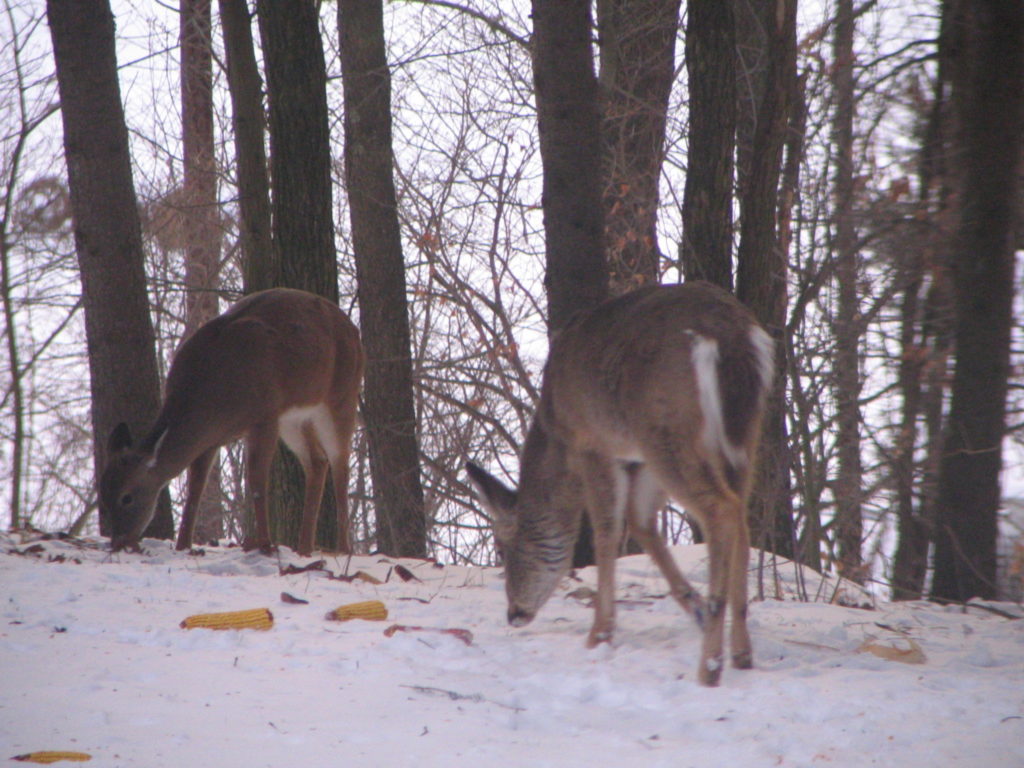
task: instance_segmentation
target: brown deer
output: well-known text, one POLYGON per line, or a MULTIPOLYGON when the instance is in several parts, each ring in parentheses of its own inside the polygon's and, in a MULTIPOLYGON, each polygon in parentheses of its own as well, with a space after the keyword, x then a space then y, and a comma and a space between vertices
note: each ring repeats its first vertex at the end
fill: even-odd
POLYGON ((752 651, 746 623, 749 536, 745 517, 766 394, 773 376, 773 342, 747 309, 725 291, 706 283, 693 282, 682 285, 648 287, 618 297, 574 318, 553 340, 543 377, 541 397, 520 458, 520 488, 514 492, 473 463, 467 463, 468 473, 492 520, 497 545, 504 558, 509 622, 518 627, 530 622, 568 572, 584 507, 593 525, 599 589, 588 647, 611 641, 614 628, 614 569, 624 522, 667 579, 672 595, 704 630, 698 677, 702 684, 717 685, 723 665, 724 609, 731 606, 731 655, 736 668, 752 667, 752 651), (685 579, 656 530, 657 513, 670 496, 692 511, 708 541, 711 589, 707 603, 685 579))
POLYGON ((245 542, 246 549, 271 547, 267 502, 271 463, 280 437, 297 454, 306 476, 304 506, 298 546, 299 554, 308 555, 313 549, 317 518, 328 466, 332 472, 337 501, 339 551, 351 552, 347 506, 348 463, 365 358, 356 327, 342 310, 327 300, 300 290, 272 289, 247 296, 224 313, 197 329, 178 349, 168 374, 164 404, 151 431, 135 446, 124 422, 109 437, 107 462, 100 481, 100 506, 112 524, 112 549, 135 546, 152 518, 158 494, 172 479, 188 468, 188 490, 176 546, 179 551, 191 547, 198 506, 217 449, 244 435, 246 443, 246 479, 254 510, 256 530, 245 542))

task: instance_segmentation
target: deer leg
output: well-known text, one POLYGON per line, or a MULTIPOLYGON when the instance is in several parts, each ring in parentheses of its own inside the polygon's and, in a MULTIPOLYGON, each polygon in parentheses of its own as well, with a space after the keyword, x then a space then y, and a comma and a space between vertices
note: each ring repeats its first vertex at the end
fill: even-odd
POLYGON ((729 584, 729 601, 732 619, 730 641, 733 666, 740 669, 749 669, 753 667, 751 642, 746 620, 748 603, 747 596, 747 572, 749 561, 749 532, 742 508, 734 542, 734 550, 731 564, 732 568, 729 584))
POLYGON ((693 616, 702 629, 706 623, 706 610, 703 598, 682 574, 670 552, 657 530, 657 512, 665 503, 666 495, 650 472, 643 465, 635 464, 629 467, 630 486, 627 513, 631 533, 637 540, 643 549, 654 561, 668 583, 671 594, 688 614, 693 616))
POLYGON ((297 553, 304 556, 310 555, 314 547, 318 516, 328 469, 327 457, 316 435, 316 428, 309 422, 302 426, 303 446, 296 453, 303 467, 305 478, 305 490, 302 521, 299 535, 297 553))
POLYGON ((726 605, 733 594, 734 564, 741 521, 742 505, 737 497, 730 490, 719 494, 709 492, 701 498, 701 511, 708 542, 710 580, 707 617, 698 676, 700 682, 705 685, 713 686, 718 684, 723 666, 723 642, 726 605))
POLYGON ((615 625, 615 563, 622 533, 623 509, 625 505, 627 481, 624 469, 617 463, 595 453, 586 453, 579 457, 579 471, 583 482, 586 505, 593 529, 595 553, 598 573, 598 592, 595 604, 595 617, 587 642, 587 647, 592 648, 602 643, 612 641, 615 625))
POLYGON ((348 495, 349 471, 349 460, 356 419, 356 400, 352 399, 351 404, 343 404, 336 422, 337 449, 330 458, 332 477, 337 505, 337 543, 338 551, 344 553, 352 553, 348 495))
POLYGON ((176 544, 176 551, 191 549, 194 532, 198 517, 198 511, 203 492, 206 486, 213 461, 217 454, 218 448, 214 447, 199 455, 190 465, 188 469, 187 486, 187 494, 176 544))
POLYGON ((255 530, 244 540, 243 547, 246 551, 256 549, 266 549, 272 546, 269 524, 268 503, 270 474, 272 462, 277 447, 278 431, 276 424, 261 424, 251 428, 246 440, 246 480, 252 502, 255 530))

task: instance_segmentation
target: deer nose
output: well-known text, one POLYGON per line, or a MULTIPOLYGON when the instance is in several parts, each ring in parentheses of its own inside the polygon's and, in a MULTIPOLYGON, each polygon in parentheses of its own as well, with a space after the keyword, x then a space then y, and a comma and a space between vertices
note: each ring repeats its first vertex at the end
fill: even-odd
POLYGON ((534 614, 517 606, 510 606, 508 613, 508 621, 511 626, 520 627, 527 625, 533 620, 534 614))

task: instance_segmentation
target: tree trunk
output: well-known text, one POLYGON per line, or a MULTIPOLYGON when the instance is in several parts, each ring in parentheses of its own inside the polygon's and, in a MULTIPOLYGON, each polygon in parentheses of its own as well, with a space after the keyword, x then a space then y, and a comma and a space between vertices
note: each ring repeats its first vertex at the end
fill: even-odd
POLYGON ((265 123, 262 92, 263 88, 255 55, 247 0, 219 0, 227 66, 227 76, 232 105, 232 122, 234 134, 239 212, 239 232, 244 291, 250 293, 279 285, 280 265, 272 240, 269 188, 265 144, 265 123))
MULTIPOLYGON (((134 191, 127 135, 118 82, 113 18, 108 3, 91 0, 48 0, 47 11, 53 44, 61 106, 69 186, 74 222, 76 250, 80 267, 89 357, 96 471, 104 465, 108 437, 119 421, 126 421, 135 434, 145 434, 160 408, 160 386, 146 285, 140 224, 134 191)), ((169 495, 165 489, 159 500, 156 515, 144 535, 172 539, 174 528, 169 495)), ((109 521, 101 518, 101 531, 109 534, 109 521)))
POLYGON ((1000 500, 1001 448, 1005 427, 1014 287, 1014 231, 1019 212, 1018 185, 1024 137, 1024 5, 1017 2, 949 0, 942 9, 953 16, 953 100, 960 179, 959 194, 960 212, 952 264, 955 293, 955 364, 949 417, 939 479, 938 516, 933 597, 954 600, 995 597, 997 516, 1000 500))
POLYGON ((545 284, 547 290, 549 335, 560 329, 576 311, 596 306, 608 297, 608 270, 603 241, 603 218, 601 196, 601 143, 596 80, 592 63, 590 4, 584 0, 557 1, 532 0, 532 15, 534 26, 533 68, 543 175, 542 199, 547 265, 545 284))
POLYGON ((853 74, 854 58, 853 44, 855 27, 853 0, 838 0, 834 39, 833 83, 835 107, 833 122, 835 218, 834 228, 833 257, 837 262, 837 315, 834 321, 835 352, 833 369, 836 405, 838 470, 834 486, 839 574, 858 582, 863 582, 861 545, 863 538, 862 503, 862 473, 860 435, 860 404, 861 380, 859 364, 861 326, 857 288, 858 276, 857 235, 854 224, 854 78, 853 74))
POLYGON ((732 291, 734 158, 737 116, 736 71, 736 32, 733 3, 720 0, 691 0, 688 4, 688 20, 686 38, 686 63, 690 96, 688 162, 682 211, 683 236, 679 249, 686 280, 703 279, 732 291))
POLYGON ((753 91, 761 96, 756 103, 740 102, 747 114, 744 125, 753 126, 749 146, 741 152, 740 175, 741 228, 737 264, 737 293, 777 342, 777 377, 768 400, 750 513, 752 543, 784 556, 793 556, 793 519, 790 474, 790 452, 786 425, 784 357, 781 353, 786 317, 787 295, 787 256, 781 249, 776 226, 779 203, 779 185, 783 149, 789 124, 795 74, 795 0, 759 0, 752 4, 761 24, 744 23, 738 30, 758 29, 765 37, 745 40, 742 49, 760 48, 763 59, 763 74, 753 91))
MULTIPOLYGON (((601 196, 601 133, 590 34, 591 25, 590 4, 585 0, 556 1, 533 0, 533 69, 543 176, 542 198, 547 268, 545 281, 548 303, 548 336, 555 334, 576 312, 596 306, 609 296, 608 268, 604 248, 604 220, 601 196)), ((583 514, 583 525, 574 554, 574 567, 581 567, 595 563, 589 519, 583 514)))
MULTIPOLYGON (((280 271, 275 281, 277 285, 305 290, 338 302, 338 278, 333 219, 330 142, 326 95, 326 73, 318 12, 319 4, 311 0, 282 3, 275 0, 257 0, 257 10, 266 70, 270 142, 270 174, 273 181, 272 204, 274 254, 279 258, 280 271)), ((273 541, 296 547, 300 525, 304 483, 300 465, 292 453, 281 442, 272 477, 271 521, 273 541)), ((333 549, 337 546, 337 519, 332 480, 326 484, 318 522, 317 546, 333 549)))
POLYGON ((901 353, 898 382, 903 402, 902 421, 896 442, 893 471, 897 498, 897 544, 891 573, 894 600, 919 600, 925 592, 930 547, 934 540, 937 471, 941 462, 942 420, 946 386, 947 361, 951 336, 951 287, 949 283, 949 242, 952 237, 948 156, 950 150, 948 97, 950 44, 947 19, 943 19, 938 46, 938 72, 934 86, 934 97, 927 118, 919 172, 921 220, 928 223, 919 248, 904 256, 902 264, 901 353), (920 443, 918 422, 923 418, 925 427, 923 467, 916 457, 920 443), (927 276, 931 276, 929 289, 924 291, 927 276))
POLYGON ((660 254, 657 242, 657 216, 659 204, 659 185, 664 149, 668 102, 674 78, 674 56, 679 17, 680 0, 597 0, 600 52, 599 82, 604 112, 602 122, 604 231, 611 292, 616 295, 641 286, 658 283, 660 274, 660 254))
POLYGON ((427 531, 416 428, 410 334, 404 266, 393 174, 390 74, 386 60, 382 0, 339 0, 338 15, 345 110, 345 169, 356 263, 361 326, 367 357, 363 411, 368 433, 379 550, 393 556, 426 557, 427 531))
MULTIPOLYGON (((218 223, 217 179, 214 148, 211 29, 211 0, 182 0, 180 12, 181 86, 184 174, 182 203, 186 246, 185 260, 186 314, 184 339, 218 314, 218 293, 220 265, 220 231, 218 223)), ((203 543, 220 539, 224 534, 219 455, 218 451, 199 508, 194 540, 203 543)))

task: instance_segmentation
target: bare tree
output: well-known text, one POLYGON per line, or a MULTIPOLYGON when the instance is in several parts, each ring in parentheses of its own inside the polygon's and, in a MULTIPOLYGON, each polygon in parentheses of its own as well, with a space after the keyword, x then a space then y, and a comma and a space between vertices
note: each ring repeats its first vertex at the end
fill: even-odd
MULTIPOLYGON (((284 4, 270 0, 258 0, 257 11, 265 63, 269 120, 274 258, 279 259, 280 272, 275 279, 275 285, 306 290, 338 302, 338 274, 333 217, 330 140, 327 109, 326 70, 317 3, 312 0, 284 4)), ((300 522, 297 512, 302 507, 303 479, 298 460, 282 447, 275 465, 272 518, 275 522, 274 540, 296 546, 300 522)), ((333 548, 337 539, 334 488, 330 482, 324 492, 317 537, 319 545, 333 548)))
POLYGON ((269 186, 265 145, 265 125, 262 82, 256 59, 247 0, 219 0, 220 12, 232 109, 239 210, 239 243, 246 294, 276 286, 281 266, 272 240, 269 186))
MULTIPOLYGON (((211 0, 182 0, 180 9, 181 83, 183 163, 182 212, 185 234, 185 266, 186 312, 184 340, 198 328, 218 314, 218 296, 221 234, 219 224, 217 193, 217 172, 214 148, 211 0)), ((220 460, 215 457, 210 470, 211 474, 199 510, 194 539, 201 542, 219 539, 223 534, 223 507, 220 496, 220 460)))
POLYGON ((364 415, 367 429, 376 508, 378 548, 394 556, 425 557, 427 536, 413 394, 411 348, 403 256, 392 167, 391 88, 385 48, 382 1, 340 0, 338 14, 345 108, 345 174, 352 225, 352 237, 356 260, 361 325, 367 357, 364 415))
POLYGON ((657 226, 659 195, 669 97, 675 77, 675 42, 679 21, 680 0, 599 0, 596 4, 600 51, 599 82, 602 108, 603 188, 605 246, 612 294, 659 282, 661 254, 658 245, 657 226))
MULTIPOLYGON (((740 133, 749 137, 749 143, 740 154, 740 189, 741 223, 737 262, 736 293, 776 340, 781 354, 787 307, 787 259, 780 246, 777 224, 782 157, 794 101, 796 42, 796 0, 751 0, 752 17, 742 25, 744 50, 757 52, 761 60, 756 70, 748 60, 744 65, 755 86, 748 90, 754 96, 743 100, 748 128, 740 133)), ((785 358, 779 354, 777 380, 768 401, 758 471, 750 514, 752 542, 759 547, 789 556, 794 555, 790 450, 785 421, 785 358)))
POLYGON ((541 157, 543 165, 543 202, 547 268, 548 328, 553 334, 577 311, 595 306, 608 296, 608 270, 603 241, 603 220, 601 200, 601 150, 597 87, 590 42, 590 4, 584 0, 557 3, 550 0, 533 0, 532 15, 534 24, 533 51, 534 78, 541 157))
POLYGON ((954 600, 995 596, 997 517, 1000 500, 1001 445, 1006 431, 1006 400, 1010 369, 1010 344, 1014 287, 1014 236, 1021 208, 1018 195, 1024 138, 1024 5, 1012 2, 946 0, 942 13, 950 15, 955 42, 952 73, 955 140, 958 149, 960 212, 953 259, 955 295, 955 364, 949 418, 939 479, 939 505, 933 597, 954 600))
MULTIPOLYGON (((548 334, 555 334, 575 312, 596 306, 609 295, 609 277, 604 245, 603 210, 601 200, 601 146, 597 91, 590 41, 590 4, 586 0, 558 3, 547 0, 533 0, 533 66, 540 149, 543 168, 543 202, 547 268, 545 282, 548 304, 548 334)), ((577 567, 595 563, 591 530, 585 520, 573 558, 577 567)))
MULTIPOLYGON (((92 414, 96 467, 104 466, 107 439, 118 422, 125 421, 140 435, 159 410, 159 384, 143 264, 142 243, 115 58, 114 20, 108 4, 81 0, 49 0, 47 7, 61 99, 65 152, 85 310, 92 392, 92 414)), ((174 534, 168 493, 164 492, 146 535, 170 538, 174 534)))
POLYGON ((703 279, 732 291, 734 156, 736 145, 737 97, 736 80, 736 29, 733 3, 716 0, 691 0, 687 6, 686 61, 689 94, 688 161, 682 211, 683 235, 678 248, 686 279, 703 279))
POLYGON ((833 83, 835 106, 833 121, 835 211, 834 216, 833 256, 837 261, 836 273, 838 300, 834 332, 837 347, 834 362, 837 420, 838 470, 835 483, 836 519, 840 574, 858 581, 863 579, 861 548, 864 534, 861 504, 862 474, 860 435, 860 402, 861 386, 860 363, 861 314, 858 299, 858 250, 854 216, 855 195, 854 184, 854 34, 855 20, 852 0, 839 0, 834 31, 833 83))

